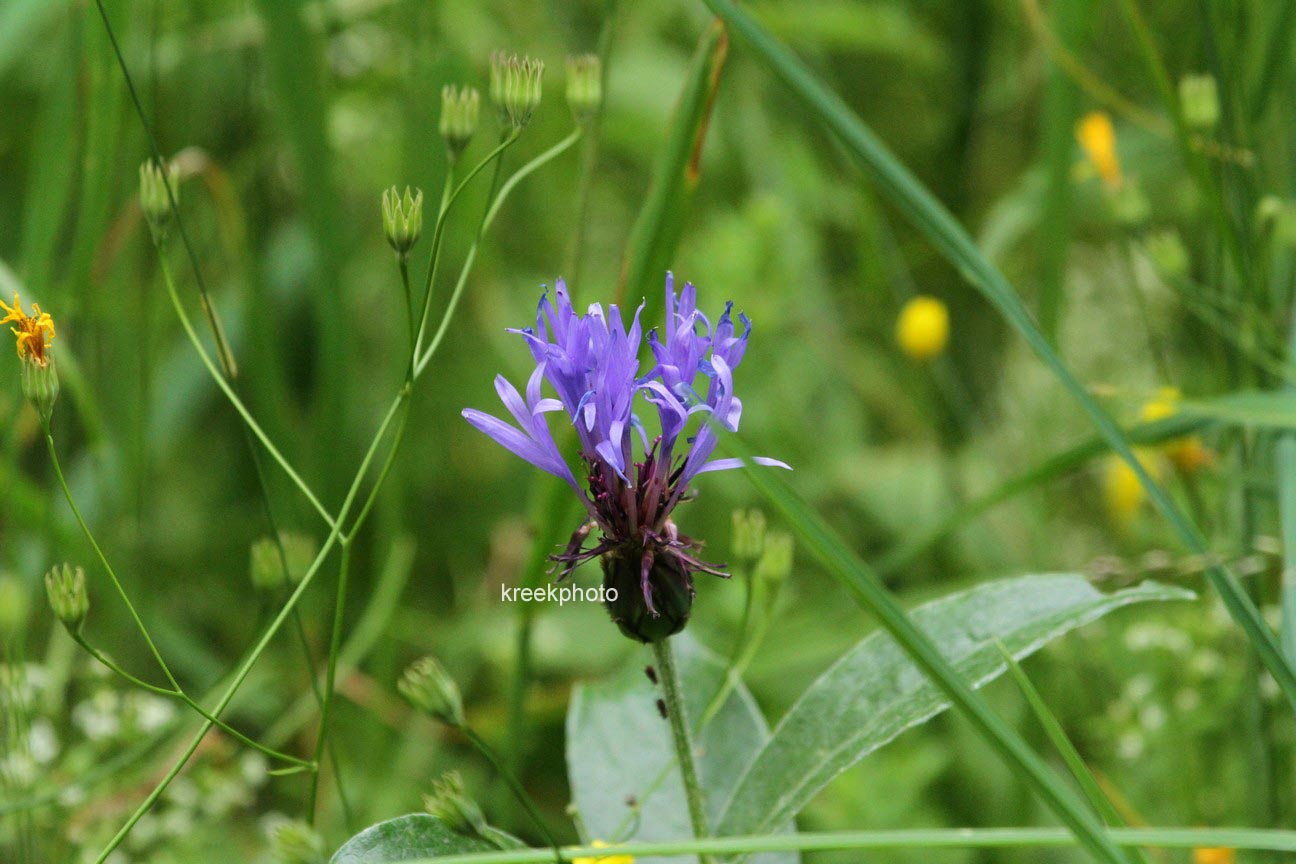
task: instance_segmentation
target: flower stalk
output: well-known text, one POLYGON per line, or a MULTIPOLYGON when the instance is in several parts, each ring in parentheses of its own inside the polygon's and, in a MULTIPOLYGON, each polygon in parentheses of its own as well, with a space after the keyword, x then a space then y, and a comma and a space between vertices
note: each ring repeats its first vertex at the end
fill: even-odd
MULTIPOLYGON (((695 838, 702 839, 710 836, 705 807, 705 798, 696 763, 694 746, 685 706, 681 680, 670 639, 662 639, 652 643, 655 660, 684 788, 690 820, 695 838)), ((701 855, 701 864, 712 864, 714 858, 709 855, 701 855)))

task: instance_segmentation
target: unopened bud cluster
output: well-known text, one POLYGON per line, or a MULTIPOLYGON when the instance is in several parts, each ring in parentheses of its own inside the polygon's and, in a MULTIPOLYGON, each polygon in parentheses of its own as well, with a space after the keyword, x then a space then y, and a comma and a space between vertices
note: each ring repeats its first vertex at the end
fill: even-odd
POLYGON ((394 185, 382 194, 382 212, 384 229, 387 240, 400 260, 407 260, 410 251, 417 242, 421 233, 422 226, 423 192, 418 189, 412 190, 407 185, 402 196, 394 185))
POLYGON ((169 225, 172 215, 171 200, 173 196, 178 206, 179 198, 179 168, 174 162, 168 163, 164 169, 152 158, 141 164, 139 171, 140 181, 140 206, 145 218, 155 235, 159 237, 164 236, 169 225), (171 189, 168 196, 168 184, 171 189))
POLYGON ((438 780, 434 782, 432 792, 424 796, 423 803, 427 812, 440 820, 457 833, 480 837, 486 834, 488 826, 482 810, 477 803, 467 795, 463 781, 458 772, 452 771, 446 773, 438 780))
POLYGON ((452 158, 456 158, 465 148, 475 133, 478 121, 480 102, 479 92, 474 88, 466 86, 445 85, 442 90, 442 107, 439 125, 440 134, 445 141, 452 158))
POLYGON ((566 63, 566 98, 570 109, 577 123, 585 123, 597 113, 601 105, 603 93, 601 60, 595 53, 568 57, 566 63))
POLYGON ((416 708, 448 725, 458 728, 466 724, 460 692, 456 684, 443 667, 434 657, 428 656, 417 661, 406 670, 398 683, 398 691, 416 708))
POLYGON ((89 601, 85 583, 84 569, 64 563, 53 568, 45 575, 45 583, 50 606, 58 620, 74 635, 80 632, 89 611, 89 601))
POLYGON ((783 583, 791 575, 794 559, 794 542, 791 536, 783 532, 771 531, 765 537, 763 551, 754 571, 754 575, 757 580, 771 586, 783 583))
POLYGON ((501 124, 518 130, 526 126, 541 99, 544 62, 529 57, 497 52, 492 56, 490 71, 490 97, 499 114, 501 124))
POLYGON ((732 554, 734 561, 747 565, 754 563, 760 558, 764 546, 767 523, 762 510, 735 510, 732 515, 732 554))

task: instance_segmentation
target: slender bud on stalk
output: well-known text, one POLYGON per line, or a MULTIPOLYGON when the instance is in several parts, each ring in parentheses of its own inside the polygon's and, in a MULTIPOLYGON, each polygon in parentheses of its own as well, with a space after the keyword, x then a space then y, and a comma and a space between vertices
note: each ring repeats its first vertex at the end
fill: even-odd
POLYGON ((398 690, 414 707, 452 727, 461 728, 465 723, 461 694, 456 684, 435 657, 427 656, 417 661, 407 669, 398 683, 398 690))
POLYGON ((588 122, 598 111, 601 106, 603 95, 601 59, 594 53, 567 57, 566 98, 575 120, 579 125, 588 122))
POLYGON ((139 171, 140 181, 140 201, 141 209, 155 236, 160 239, 165 236, 172 216, 171 202, 167 190, 168 183, 178 205, 179 199, 179 184, 180 176, 178 167, 173 161, 167 164, 164 171, 155 160, 150 159, 141 164, 139 171))
POLYGON ((490 98, 498 110, 501 124, 518 130, 526 126, 541 99, 541 87, 544 63, 526 56, 520 58, 515 54, 509 55, 503 52, 496 52, 492 56, 490 75, 490 98))
POLYGON ((298 821, 284 821, 270 829, 271 850, 273 859, 277 864, 323 864, 326 856, 326 850, 323 838, 306 823, 298 821))
POLYGON ((442 107, 439 126, 439 131, 445 141, 452 160, 457 158, 465 148, 475 133, 478 121, 480 100, 479 93, 474 87, 447 85, 442 88, 442 107))
POLYGON ((80 632, 89 611, 89 600, 85 585, 84 569, 64 563, 53 568, 45 575, 45 582, 50 605, 55 615, 74 636, 80 632))
POLYGON ((54 353, 47 346, 43 363, 33 357, 24 357, 21 363, 21 388, 24 396, 37 412, 43 425, 49 425, 60 391, 60 383, 54 353))
POLYGON ((783 532, 771 532, 765 536, 764 550, 754 571, 755 579, 769 586, 773 586, 783 583, 791 574, 794 556, 794 542, 792 536, 783 532))
POLYGON ((454 831, 461 834, 480 837, 486 836, 488 826, 481 808, 466 793, 462 778, 457 771, 450 771, 434 782, 432 793, 424 796, 423 801, 426 811, 443 822, 454 831))
POLYGON ((400 260, 407 260, 410 251, 417 242, 421 233, 422 219, 423 193, 419 188, 412 191, 409 186, 405 187, 403 198, 397 187, 393 186, 382 193, 382 216, 384 230, 387 240, 400 260))
POLYGON ((766 535, 766 519, 762 511, 754 509, 750 510, 735 510, 732 515, 732 553, 735 561, 750 565, 760 558, 766 535))
POLYGON ((1215 79, 1209 74, 1186 75, 1179 81, 1179 96, 1184 123, 1190 128, 1203 131, 1211 129, 1218 124, 1220 116, 1220 104, 1215 79))

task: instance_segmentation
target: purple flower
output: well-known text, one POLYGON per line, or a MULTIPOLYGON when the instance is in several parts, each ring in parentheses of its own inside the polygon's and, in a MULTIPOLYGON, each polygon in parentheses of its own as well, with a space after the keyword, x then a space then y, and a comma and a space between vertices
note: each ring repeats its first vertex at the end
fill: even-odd
MULTIPOLYGON (((666 327, 647 336, 655 366, 640 377, 641 305, 627 330, 618 307, 593 304, 583 316, 575 311, 563 280, 558 280, 552 301, 547 291, 541 298, 534 326, 512 331, 524 337, 536 364, 523 396, 500 375, 495 387, 516 425, 474 409, 463 410, 464 418, 514 454, 567 482, 580 497, 590 517, 573 536, 565 553, 555 556, 563 579, 580 563, 597 557, 602 561, 606 587, 619 595, 607 606, 624 633, 646 642, 682 630, 692 606, 694 571, 727 575, 696 557, 697 542, 679 533, 671 517, 698 474, 741 467, 741 459, 712 459, 721 429, 737 431, 743 404, 734 394, 733 374, 742 361, 752 324, 740 314, 741 334, 733 323, 731 302, 714 325, 696 306, 696 288, 689 282, 677 298, 672 274, 666 277, 666 327), (562 411, 574 426, 584 464, 578 475, 566 462, 552 436, 547 415, 562 411), (541 395, 546 380, 557 398, 541 395), (651 405, 647 426, 638 412, 651 405), (587 548, 586 543, 597 528, 600 538, 587 548)), ((788 468, 777 460, 758 457, 757 464, 788 468)))

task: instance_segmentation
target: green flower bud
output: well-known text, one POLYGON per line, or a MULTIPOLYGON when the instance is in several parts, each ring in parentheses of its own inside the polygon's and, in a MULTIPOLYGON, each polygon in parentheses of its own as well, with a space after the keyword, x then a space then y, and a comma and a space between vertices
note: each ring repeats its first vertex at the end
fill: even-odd
POLYGON ((283 821, 273 826, 270 830, 271 853, 274 861, 278 864, 323 864, 326 856, 326 850, 323 838, 308 825, 299 821, 283 821))
POLYGON ((85 585, 85 574, 83 569, 65 563, 52 568, 45 576, 45 582, 50 605, 55 615, 73 635, 79 633, 88 614, 90 604, 85 585))
POLYGON ((417 661, 406 670, 398 683, 398 691, 416 708, 454 728, 463 727, 465 720, 461 695, 456 683, 434 657, 428 656, 417 661))
POLYGON ((45 346, 43 357, 23 356, 21 363, 21 388, 24 396, 37 412, 43 425, 48 425, 52 417, 52 413, 60 392, 60 384, 54 352, 50 346, 45 346))
POLYGON ((606 553, 600 559, 604 574, 605 606, 611 618, 625 636, 646 643, 656 642, 681 631, 688 622, 695 593, 691 575, 674 556, 660 555, 654 560, 648 579, 656 615, 647 606, 641 581, 643 550, 620 548, 606 553))
POLYGON ((1179 81, 1179 95, 1184 123, 1190 128, 1200 130, 1208 130, 1216 126, 1220 117, 1220 106, 1216 82, 1214 78, 1206 73, 1198 75, 1186 75, 1179 81))
POLYGON ((165 173, 155 160, 150 159, 141 164, 139 171, 140 183, 140 206, 145 217, 156 236, 161 237, 165 235, 172 216, 172 211, 167 191, 168 182, 178 207, 180 191, 179 181, 180 177, 178 166, 173 162, 166 164, 165 173))
POLYGON ((476 130, 479 114, 479 93, 474 87, 447 85, 442 90, 442 107, 439 126, 440 133, 446 143, 452 159, 457 158, 470 141, 476 130))
POLYGON ((419 238, 422 227, 423 192, 416 188, 413 194, 407 185, 402 198, 396 186, 382 192, 382 213, 383 225, 387 240, 394 250, 400 260, 407 260, 410 251, 419 238))
POLYGON ((587 54, 568 57, 566 63, 567 74, 566 85, 566 99, 577 124, 583 124, 593 117, 601 106, 603 94, 601 61, 597 54, 587 54))
POLYGON ((490 73, 490 98, 498 110, 501 124, 517 130, 526 126, 541 99, 541 87, 544 63, 526 56, 520 58, 515 54, 509 55, 499 51, 492 55, 490 73))
POLYGON ((1149 235, 1144 242, 1144 247, 1156 271, 1161 278, 1168 281, 1175 281, 1187 275, 1190 267, 1189 253, 1176 230, 1167 229, 1149 235))
POLYGON ((26 622, 28 611, 28 595, 21 581, 11 574, 0 574, 0 641, 6 642, 19 634, 26 622))
POLYGON ((461 834, 480 837, 485 836, 488 826, 482 810, 466 793, 462 779, 458 772, 450 771, 434 782, 432 793, 424 796, 423 801, 426 811, 443 822, 454 831, 461 834))
POLYGON ((783 532, 771 532, 765 536, 764 550, 753 574, 757 580, 771 586, 778 585, 785 581, 791 573, 794 559, 794 542, 791 536, 783 532))
POLYGON ((749 564, 754 562, 760 557, 764 542, 766 530, 766 518, 761 510, 735 510, 732 515, 732 552, 734 560, 749 564))

